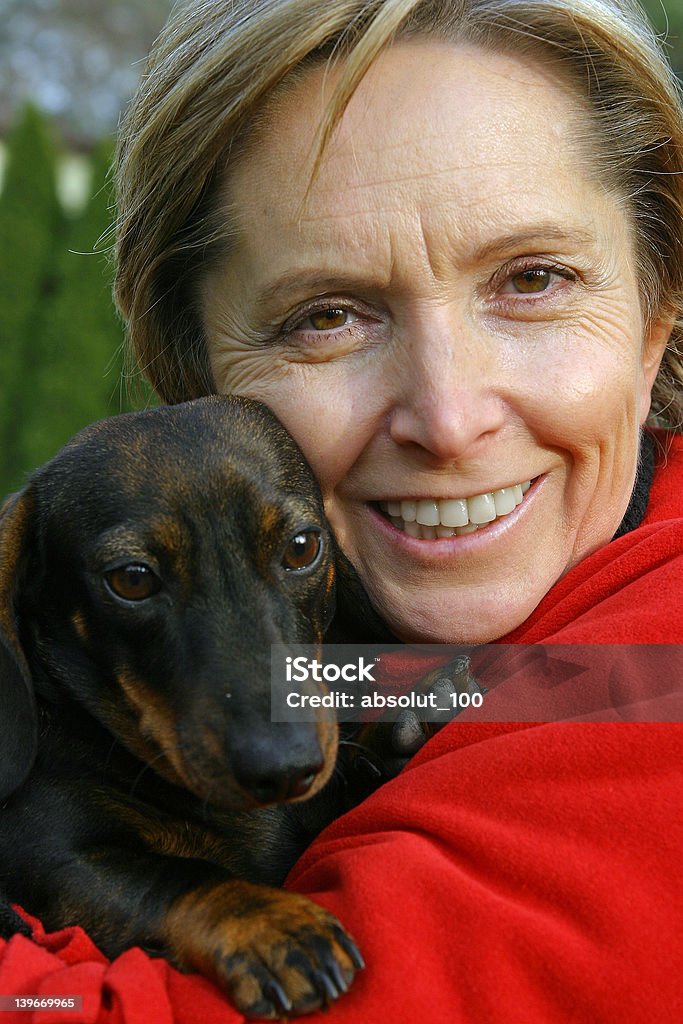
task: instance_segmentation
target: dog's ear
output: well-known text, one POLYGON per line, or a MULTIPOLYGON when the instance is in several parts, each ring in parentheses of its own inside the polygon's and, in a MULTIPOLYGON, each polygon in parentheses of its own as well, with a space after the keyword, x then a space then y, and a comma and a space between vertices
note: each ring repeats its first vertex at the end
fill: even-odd
POLYGON ((0 511, 0 799, 5 798, 21 785, 33 764, 37 746, 37 717, 32 683, 26 658, 21 646, 17 628, 15 602, 23 569, 28 559, 28 548, 33 516, 33 499, 29 488, 10 497, 0 511))

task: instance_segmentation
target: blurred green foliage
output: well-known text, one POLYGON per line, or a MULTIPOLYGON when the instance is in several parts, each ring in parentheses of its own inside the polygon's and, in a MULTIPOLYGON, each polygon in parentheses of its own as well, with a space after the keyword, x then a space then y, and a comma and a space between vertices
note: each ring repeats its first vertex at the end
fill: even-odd
POLYGON ((3 191, 0 197, 0 377, 2 393, 0 403, 0 482, 4 491, 10 483, 17 480, 22 464, 22 425, 30 403, 43 401, 34 388, 35 358, 35 341, 40 335, 44 310, 51 302, 54 290, 54 255, 64 234, 65 224, 55 191, 55 149, 45 121, 36 109, 28 106, 8 137, 8 162, 3 191))
POLYGON ((107 176, 111 155, 111 143, 100 145, 91 155, 91 184, 87 203, 76 215, 68 216, 58 201, 56 191, 57 154, 46 119, 33 106, 24 108, 7 140, 8 161, 0 204, 0 496, 21 485, 28 471, 46 460, 79 429, 91 421, 130 408, 122 383, 123 327, 115 311, 111 293, 112 270, 103 241, 113 218, 107 176))
POLYGON ((663 41, 666 53, 674 69, 679 76, 683 76, 683 0, 639 0, 649 16, 651 22, 663 41))

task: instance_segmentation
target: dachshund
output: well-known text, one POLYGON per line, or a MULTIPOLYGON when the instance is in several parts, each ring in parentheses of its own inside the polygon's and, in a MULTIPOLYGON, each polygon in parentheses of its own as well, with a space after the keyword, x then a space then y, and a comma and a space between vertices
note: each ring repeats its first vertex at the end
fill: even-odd
MULTIPOLYGON (((42 919, 48 930, 80 923, 109 958, 136 944, 186 970, 198 970, 226 990, 239 1010, 250 1018, 297 1015, 326 1005, 346 991, 363 960, 353 940, 331 914, 301 895, 276 888, 313 836, 355 801, 338 766, 340 728, 324 709, 313 722, 271 722, 270 644, 322 644, 324 636, 383 643, 396 641, 372 610, 349 563, 335 546, 315 479, 297 444, 266 406, 239 397, 211 396, 182 404, 112 417, 85 428, 6 502, 0 518, 0 881, 8 898, 42 919)), ((5 901, 0 920, 5 932, 26 929, 5 901)), ((360 745, 371 749, 381 727, 369 726, 360 745)))

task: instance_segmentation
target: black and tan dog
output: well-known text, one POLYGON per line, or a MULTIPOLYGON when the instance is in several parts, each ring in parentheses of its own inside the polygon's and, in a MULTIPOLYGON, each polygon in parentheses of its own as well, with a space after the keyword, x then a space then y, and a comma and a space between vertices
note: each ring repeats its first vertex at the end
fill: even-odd
MULTIPOLYGON (((309 1011, 344 993, 363 959, 335 917, 302 896, 275 889, 310 839, 344 807, 345 796, 331 782, 338 752, 337 725, 321 714, 319 722, 276 723, 270 714, 270 644, 286 642, 321 643, 335 609, 335 572, 340 563, 315 481, 297 445, 266 408, 245 399, 215 397, 106 420, 84 430, 7 502, 0 523, 0 810, 0 881, 10 898, 43 919, 48 928, 80 923, 110 957, 133 945, 165 954, 182 969, 197 969, 222 985, 246 1015, 270 1017, 309 1011)), ((336 638, 364 600, 344 560, 336 638)), ((368 607, 353 627, 356 642, 392 639, 368 607)))

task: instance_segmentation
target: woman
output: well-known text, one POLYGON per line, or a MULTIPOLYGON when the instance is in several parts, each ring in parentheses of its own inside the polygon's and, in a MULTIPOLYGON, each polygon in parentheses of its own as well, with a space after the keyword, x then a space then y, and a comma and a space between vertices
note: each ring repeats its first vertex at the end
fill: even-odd
MULTIPOLYGON (((679 312, 683 287, 683 118, 677 89, 649 29, 629 0, 284 0, 268 3, 212 1, 181 8, 163 34, 121 134, 117 296, 140 364, 163 400, 174 402, 213 391, 233 391, 266 401, 298 440, 321 482, 331 523, 381 616, 402 640, 469 643, 680 643, 683 639, 683 445, 675 432, 683 413, 679 312)), ((683 1010, 680 859, 682 735, 655 700, 630 723, 557 723, 539 725, 454 722, 426 746, 401 775, 328 830, 297 865, 289 883, 334 910, 358 940, 369 966, 328 1015, 340 1021, 679 1021, 683 1010)), ((220 1018, 203 982, 196 982, 196 1008, 220 1018)), ((613 673, 598 713, 611 705, 613 673)))
MULTIPOLYGON (((627 510, 636 471, 639 431, 650 411, 650 395, 675 425, 681 413, 679 339, 674 323, 680 290, 680 107, 670 76, 631 7, 536 4, 379 3, 375 4, 291 5, 211 5, 180 14, 160 43, 149 75, 123 129, 119 171, 120 222, 118 296, 142 365, 165 400, 175 401, 214 390, 237 390, 268 402, 299 441, 323 484, 330 519, 378 609, 402 639, 480 642, 500 638, 521 625, 565 572, 611 540, 627 510), (450 543, 414 543, 411 502, 471 499, 534 481, 514 519, 450 543), (380 504, 404 501, 410 511, 391 529, 380 504), (333 124, 361 81, 333 142, 333 124), (404 42, 376 58, 391 33, 404 42)), ((427 524, 472 528, 468 510, 423 509, 427 524)), ((495 513, 495 503, 484 497, 473 517, 485 523, 495 513)))

